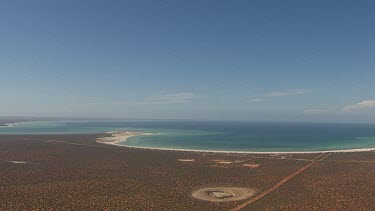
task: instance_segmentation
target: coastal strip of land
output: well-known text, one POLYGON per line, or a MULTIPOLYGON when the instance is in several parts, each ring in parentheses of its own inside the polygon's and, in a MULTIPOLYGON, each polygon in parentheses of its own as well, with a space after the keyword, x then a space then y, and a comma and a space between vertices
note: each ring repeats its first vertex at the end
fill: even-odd
POLYGON ((155 133, 150 133, 134 131, 116 131, 112 132, 108 132, 105 134, 111 135, 106 137, 97 138, 97 142, 100 143, 119 146, 125 146, 118 143, 126 141, 127 139, 131 137, 138 136, 152 135, 155 133))
POLYGON ((108 144, 118 146, 132 148, 141 149, 162 150, 171 151, 194 152, 220 153, 224 153, 226 154, 230 153, 243 154, 308 154, 325 153, 348 152, 363 152, 374 151, 375 148, 366 148, 352 149, 332 150, 328 150, 306 151, 293 151, 289 152, 281 151, 266 151, 262 152, 250 151, 240 151, 218 150, 214 150, 192 149, 166 148, 156 147, 130 146, 125 144, 118 144, 125 141, 131 137, 137 136, 158 135, 155 133, 151 133, 135 131, 114 131, 105 133, 111 136, 96 139, 98 143, 108 144))

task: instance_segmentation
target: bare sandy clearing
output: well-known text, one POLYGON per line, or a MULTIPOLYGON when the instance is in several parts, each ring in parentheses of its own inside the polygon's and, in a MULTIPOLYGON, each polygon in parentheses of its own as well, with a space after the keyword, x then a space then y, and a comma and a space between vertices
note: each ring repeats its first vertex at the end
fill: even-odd
POLYGON ((215 202, 226 202, 242 200, 249 198, 256 195, 257 191, 254 189, 248 188, 226 187, 216 187, 212 188, 204 188, 196 191, 191 194, 194 198, 206 201, 215 202))
POLYGON ((244 167, 257 168, 261 165, 253 163, 251 164, 243 164, 244 167))
POLYGON ((26 164, 30 162, 22 161, 9 161, 10 163, 17 164, 26 164))
POLYGON ((194 159, 177 159, 178 161, 183 162, 193 162, 196 160, 194 159))

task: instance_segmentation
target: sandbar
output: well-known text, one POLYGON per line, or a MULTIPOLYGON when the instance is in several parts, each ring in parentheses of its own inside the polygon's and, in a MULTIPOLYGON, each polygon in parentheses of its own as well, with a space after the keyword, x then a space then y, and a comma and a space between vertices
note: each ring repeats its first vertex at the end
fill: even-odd
POLYGON ((98 143, 108 144, 110 145, 123 146, 125 145, 121 145, 118 143, 126 141, 128 138, 136 136, 153 135, 153 133, 149 133, 133 131, 116 131, 112 132, 107 132, 105 133, 110 135, 109 137, 105 137, 99 138, 97 140, 98 143))

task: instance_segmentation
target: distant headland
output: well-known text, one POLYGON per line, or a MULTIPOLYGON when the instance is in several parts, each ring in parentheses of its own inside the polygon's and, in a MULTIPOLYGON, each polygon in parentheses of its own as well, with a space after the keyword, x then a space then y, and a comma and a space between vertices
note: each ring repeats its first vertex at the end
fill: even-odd
POLYGON ((13 125, 9 124, 0 124, 0 127, 11 127, 13 125))

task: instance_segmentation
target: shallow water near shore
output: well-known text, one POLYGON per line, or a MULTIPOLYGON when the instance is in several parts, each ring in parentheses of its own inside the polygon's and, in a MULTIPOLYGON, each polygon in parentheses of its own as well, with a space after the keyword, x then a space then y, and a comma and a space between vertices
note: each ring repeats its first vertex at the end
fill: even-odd
POLYGON ((12 124, 12 127, 0 127, 0 134, 63 134, 86 133, 102 133, 110 131, 123 130, 147 132, 156 134, 154 135, 140 136, 131 137, 119 144, 135 147, 142 147, 172 149, 201 150, 257 152, 287 152, 341 150, 352 149, 375 148, 375 125, 369 124, 329 124, 307 123, 265 123, 243 122, 205 122, 183 121, 38 121, 36 122, 25 122, 12 124))

